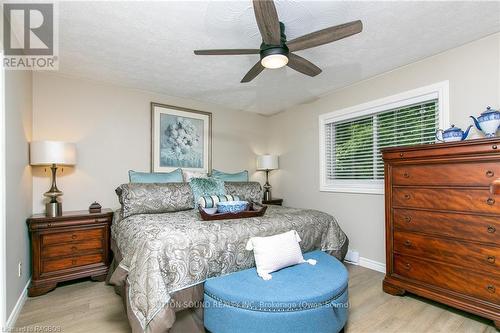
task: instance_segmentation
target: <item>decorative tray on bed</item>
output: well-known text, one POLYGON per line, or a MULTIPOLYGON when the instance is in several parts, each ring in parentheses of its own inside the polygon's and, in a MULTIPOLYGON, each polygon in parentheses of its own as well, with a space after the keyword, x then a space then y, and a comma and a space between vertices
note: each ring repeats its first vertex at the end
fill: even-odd
POLYGON ((212 220, 233 219, 246 218, 262 216, 265 214, 267 207, 254 202, 250 202, 248 206, 247 210, 235 213, 227 212, 229 213, 220 213, 216 212, 212 214, 208 213, 205 209, 200 206, 198 207, 202 220, 212 220))

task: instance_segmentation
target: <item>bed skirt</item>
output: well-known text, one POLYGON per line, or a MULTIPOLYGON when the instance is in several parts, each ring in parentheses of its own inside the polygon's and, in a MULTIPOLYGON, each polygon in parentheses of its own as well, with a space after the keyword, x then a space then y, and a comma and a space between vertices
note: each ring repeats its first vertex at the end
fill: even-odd
MULTIPOLYGON (((128 291, 127 272, 118 266, 122 257, 113 239, 111 240, 111 247, 114 257, 107 276, 106 283, 114 286, 115 290, 122 298, 131 329, 133 333, 205 333, 203 321, 203 296, 204 294, 203 283, 174 292, 171 296, 171 301, 163 307, 149 323, 145 331, 143 330, 139 322, 130 308, 128 300, 128 291)), ((347 237, 340 250, 327 252, 331 255, 341 260, 345 258, 348 248, 349 241, 347 237)))

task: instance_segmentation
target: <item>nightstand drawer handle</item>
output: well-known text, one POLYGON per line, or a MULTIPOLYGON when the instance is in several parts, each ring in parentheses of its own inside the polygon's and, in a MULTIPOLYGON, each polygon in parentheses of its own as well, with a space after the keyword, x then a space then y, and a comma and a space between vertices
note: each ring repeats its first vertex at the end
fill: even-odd
POLYGON ((488 285, 486 288, 488 292, 492 293, 492 294, 496 292, 496 288, 492 285, 488 285))
POLYGON ((494 233, 496 232, 496 228, 494 226, 488 225, 487 229, 488 233, 494 233))
POLYGON ((490 205, 490 206, 495 204, 495 199, 491 198, 488 198, 486 201, 487 204, 490 205))
POLYGON ((77 239, 77 235, 75 234, 74 234, 70 237, 74 240, 77 239))
POLYGON ((494 172, 490 170, 486 171, 486 176, 489 177, 493 177, 494 176, 494 172))
POLYGON ((410 176, 408 172, 404 172, 403 175, 404 178, 409 178, 410 176))
POLYGON ((404 267, 406 270, 410 270, 411 268, 411 264, 407 263, 406 263, 404 267))
POLYGON ((495 263, 496 259, 496 257, 494 256, 488 256, 487 259, 488 263, 493 264, 495 263))
POLYGON ((404 221, 408 223, 410 223, 412 220, 410 216, 405 216, 404 221))
POLYGON ((404 194, 404 199, 409 200, 411 198, 410 194, 404 194))

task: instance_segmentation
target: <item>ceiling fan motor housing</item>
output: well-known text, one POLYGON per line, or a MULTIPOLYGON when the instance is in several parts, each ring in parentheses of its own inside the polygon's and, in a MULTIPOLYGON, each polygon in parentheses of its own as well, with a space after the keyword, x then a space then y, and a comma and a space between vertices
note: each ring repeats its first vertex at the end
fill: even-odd
POLYGON ((260 54, 261 59, 262 59, 267 56, 279 54, 281 55, 288 56, 289 52, 288 46, 287 48, 286 45, 282 45, 284 46, 271 47, 263 49, 261 49, 260 54))

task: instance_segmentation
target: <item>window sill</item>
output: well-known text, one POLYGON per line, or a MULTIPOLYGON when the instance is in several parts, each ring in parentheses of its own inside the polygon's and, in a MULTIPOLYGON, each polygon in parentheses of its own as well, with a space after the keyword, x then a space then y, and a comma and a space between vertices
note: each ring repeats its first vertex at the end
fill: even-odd
POLYGON ((328 192, 347 193, 368 194, 372 194, 383 195, 384 193, 384 188, 380 188, 376 187, 372 188, 366 187, 350 187, 328 186, 321 186, 320 188, 320 192, 328 192))

